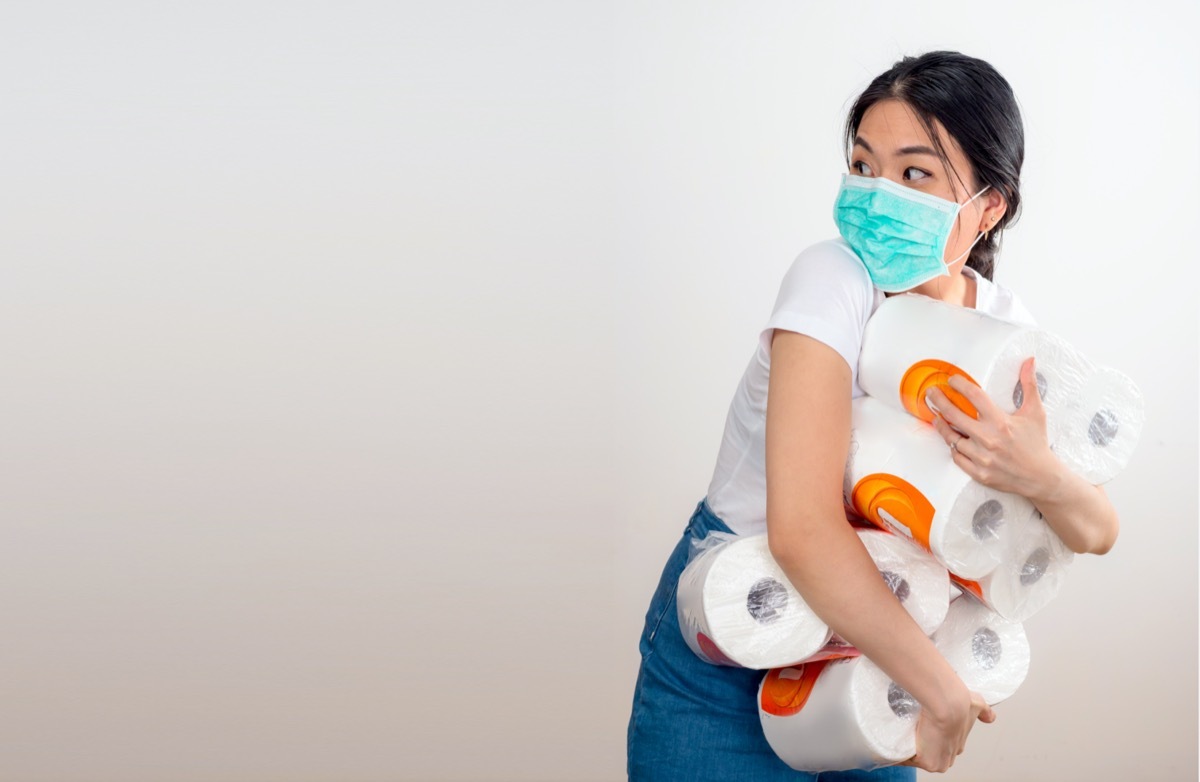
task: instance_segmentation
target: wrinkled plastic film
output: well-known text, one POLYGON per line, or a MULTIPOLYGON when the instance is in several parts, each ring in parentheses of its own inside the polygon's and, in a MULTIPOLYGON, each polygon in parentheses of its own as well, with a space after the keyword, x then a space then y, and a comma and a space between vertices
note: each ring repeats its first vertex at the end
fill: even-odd
POLYGON ((882 527, 913 540, 932 553, 948 570, 967 578, 979 578, 997 567, 1014 519, 1032 512, 1034 506, 1025 498, 979 485, 955 464, 943 439, 931 426, 868 396, 853 400, 851 443, 844 482, 845 502, 882 527))
POLYGON ((1038 613, 1058 595, 1067 577, 1075 556, 1036 510, 1019 523, 998 567, 983 578, 971 581, 951 575, 963 592, 1010 621, 1023 622, 1038 613))
POLYGON ((952 602, 944 623, 933 636, 935 646, 963 681, 969 690, 979 693, 990 706, 1008 699, 1023 683, 1028 673, 1030 662, 1030 647, 1023 625, 1019 622, 1008 620, 976 601, 965 599, 952 602))
MULTIPOLYGON (((763 669, 799 664, 806 661, 858 655, 858 650, 833 634, 828 626, 813 612, 772 557, 766 535, 744 537, 724 535, 696 545, 696 555, 680 575, 676 598, 680 629, 690 649, 702 659, 714 664, 763 669)), ((888 587, 926 633, 932 633, 944 618, 948 606, 949 576, 945 569, 917 545, 880 530, 866 529, 857 532, 888 587)))
POLYGON ((819 653, 831 641, 831 631, 801 597, 770 553, 766 535, 714 540, 706 546, 697 546, 698 554, 685 568, 680 577, 676 595, 679 626, 687 644, 700 658, 715 664, 762 669, 799 662, 819 653))
POLYGON ((791 768, 812 773, 827 771, 858 769, 869 770, 897 763, 915 755, 915 728, 920 709, 919 704, 866 657, 769 670, 760 683, 758 697, 760 723, 765 737, 776 754, 791 768))
POLYGON ((1020 379, 1020 368, 1028 357, 1035 357, 1035 380, 1046 415, 1049 444, 1069 468, 1094 484, 1112 479, 1128 464, 1144 423, 1144 400, 1133 380, 1109 367, 1097 365, 1064 339, 1048 332, 1010 323, 970 308, 959 307, 914 293, 891 296, 874 311, 865 330, 859 365, 859 383, 866 393, 893 408, 927 421, 932 417, 924 398, 930 388, 939 387, 954 397, 945 380, 953 374, 963 374, 981 387, 1003 413, 1013 413, 1024 405, 1024 389, 1020 379))

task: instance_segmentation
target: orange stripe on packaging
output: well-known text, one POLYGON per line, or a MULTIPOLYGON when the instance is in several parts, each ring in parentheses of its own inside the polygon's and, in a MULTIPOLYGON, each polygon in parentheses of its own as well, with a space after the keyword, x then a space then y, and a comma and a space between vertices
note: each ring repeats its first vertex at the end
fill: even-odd
POLYGON ((950 579, 962 589, 969 592, 980 601, 986 603, 981 584, 977 581, 964 579, 950 572, 950 579))
POLYGON ((829 661, 825 660, 805 664, 800 666, 771 669, 763 683, 760 704, 763 711, 771 715, 783 717, 792 716, 800 712, 806 704, 818 677, 829 661))
POLYGON ((963 370, 951 363, 936 359, 924 359, 913 364, 907 369, 900 382, 900 398, 906 410, 923 421, 932 423, 934 414, 925 401, 926 392, 937 386, 958 407, 973 418, 978 418, 978 411, 964 396, 950 386, 948 382, 950 377, 956 374, 961 375, 971 383, 978 387, 979 383, 963 370))
POLYGON ((897 476, 885 473, 874 473, 861 478, 854 487, 851 498, 856 511, 882 529, 899 533, 910 537, 925 549, 931 551, 930 531, 936 510, 926 497, 916 487, 897 476))

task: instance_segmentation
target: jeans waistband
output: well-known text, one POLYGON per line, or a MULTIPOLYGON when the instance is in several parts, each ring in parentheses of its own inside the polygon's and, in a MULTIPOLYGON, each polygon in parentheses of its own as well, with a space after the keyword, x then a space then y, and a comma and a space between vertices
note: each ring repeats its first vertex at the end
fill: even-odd
POLYGON ((687 525, 686 532, 697 539, 702 539, 712 532, 721 532, 734 534, 728 525, 715 514, 707 502, 707 497, 700 499, 687 525))

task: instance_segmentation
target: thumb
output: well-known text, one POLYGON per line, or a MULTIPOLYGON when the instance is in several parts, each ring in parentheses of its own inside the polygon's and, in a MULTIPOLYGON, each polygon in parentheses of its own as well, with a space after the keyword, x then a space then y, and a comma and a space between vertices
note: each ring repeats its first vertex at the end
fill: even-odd
POLYGON ((1016 413, 1039 414, 1044 412, 1042 402, 1037 383, 1035 361, 1034 357, 1030 357, 1022 364, 1020 372, 1021 404, 1016 413))

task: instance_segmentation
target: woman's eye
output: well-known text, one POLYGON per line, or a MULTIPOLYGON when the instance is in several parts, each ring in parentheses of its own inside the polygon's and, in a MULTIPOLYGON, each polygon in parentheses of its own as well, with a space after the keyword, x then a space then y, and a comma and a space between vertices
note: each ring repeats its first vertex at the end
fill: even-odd
POLYGON ((860 175, 867 176, 871 175, 871 171, 870 168, 865 161, 860 160, 853 163, 852 162, 851 169, 860 175))
POLYGON ((910 167, 905 170, 906 179, 915 180, 919 180, 929 176, 928 173, 914 167, 910 167), (910 176, 909 172, 916 172, 916 176, 910 176))

